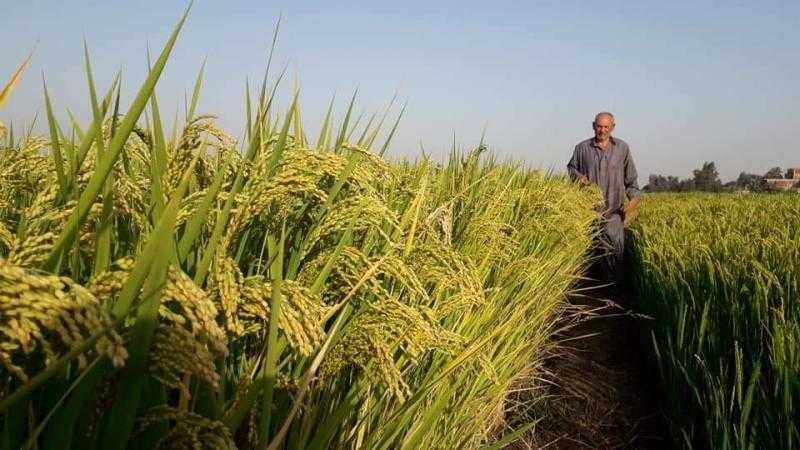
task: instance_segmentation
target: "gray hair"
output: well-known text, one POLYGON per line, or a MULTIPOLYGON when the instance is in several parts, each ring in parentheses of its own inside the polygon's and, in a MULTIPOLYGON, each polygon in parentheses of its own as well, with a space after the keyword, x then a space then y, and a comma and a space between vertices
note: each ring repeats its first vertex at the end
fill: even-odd
POLYGON ((605 111, 597 113, 594 120, 596 123, 598 119, 603 116, 609 117, 612 121, 613 124, 614 120, 614 116, 612 113, 605 111))

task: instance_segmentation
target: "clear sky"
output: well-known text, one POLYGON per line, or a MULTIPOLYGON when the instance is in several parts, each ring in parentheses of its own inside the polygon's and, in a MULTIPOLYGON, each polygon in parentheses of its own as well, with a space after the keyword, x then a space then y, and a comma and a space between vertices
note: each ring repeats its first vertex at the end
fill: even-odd
MULTIPOLYGON (((290 84, 299 79, 304 120, 308 128, 316 129, 333 94, 340 114, 353 90, 359 87, 359 112, 380 110, 397 90, 410 106, 389 154, 417 156, 421 144, 430 155, 443 155, 454 138, 465 149, 477 144, 485 126, 488 144, 502 157, 521 159, 535 166, 563 169, 576 142, 591 136, 590 124, 595 112, 610 109, 617 117, 616 135, 629 142, 643 182, 651 172, 687 176, 706 159, 715 161, 724 181, 735 178, 741 169, 762 174, 771 166, 800 166, 800 2, 676 1, 670 2, 478 1, 330 2, 197 0, 157 90, 164 115, 181 105, 203 59, 208 58, 205 85, 198 110, 218 115, 223 126, 238 135, 242 129, 245 79, 260 80, 275 20, 282 13, 283 21, 276 62, 289 65, 290 84)), ((3 56, 0 60, 0 78, 5 81, 38 40, 32 65, 0 117, 3 122, 30 122, 37 110, 43 112, 41 72, 46 76, 55 107, 88 119, 88 98, 82 62, 83 36, 87 38, 98 83, 104 90, 118 67, 123 69, 125 93, 131 98, 144 77, 146 43, 158 52, 187 2, 181 1, 49 1, 5 1, 0 27, 3 56)))

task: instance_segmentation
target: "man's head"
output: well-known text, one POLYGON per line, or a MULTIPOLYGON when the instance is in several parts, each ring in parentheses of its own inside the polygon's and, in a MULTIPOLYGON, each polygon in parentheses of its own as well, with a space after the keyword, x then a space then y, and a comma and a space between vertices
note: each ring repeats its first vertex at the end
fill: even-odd
POLYGON ((592 124, 595 134, 595 138, 599 141, 606 141, 610 137, 615 125, 614 120, 614 116, 609 112, 599 112, 596 116, 592 124))

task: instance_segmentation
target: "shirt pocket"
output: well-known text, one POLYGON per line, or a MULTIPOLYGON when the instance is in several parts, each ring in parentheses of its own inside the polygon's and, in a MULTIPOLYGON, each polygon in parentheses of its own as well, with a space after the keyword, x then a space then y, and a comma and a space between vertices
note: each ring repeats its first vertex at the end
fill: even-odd
POLYGON ((620 161, 613 161, 613 160, 609 162, 608 175, 608 179, 610 184, 614 186, 618 186, 624 183, 624 163, 620 161))
POLYGON ((624 156, 614 155, 609 164, 610 169, 614 174, 625 175, 621 172, 623 172, 625 164, 624 156))

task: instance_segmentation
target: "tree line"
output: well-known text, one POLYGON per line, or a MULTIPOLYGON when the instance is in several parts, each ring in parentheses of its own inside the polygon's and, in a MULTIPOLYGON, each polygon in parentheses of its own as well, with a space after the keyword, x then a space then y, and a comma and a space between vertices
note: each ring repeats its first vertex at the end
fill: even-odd
POLYGON ((753 192, 769 192, 771 188, 766 181, 768 179, 783 178, 783 170, 779 167, 773 167, 762 175, 741 172, 737 179, 723 184, 720 178, 714 162, 704 162, 701 168, 693 170, 692 177, 680 180, 677 176, 650 174, 648 182, 643 189, 648 192, 686 192, 699 191, 714 192, 747 190, 753 192))

